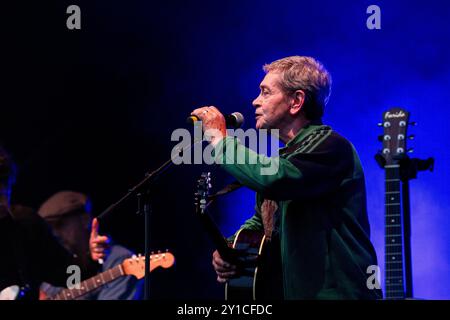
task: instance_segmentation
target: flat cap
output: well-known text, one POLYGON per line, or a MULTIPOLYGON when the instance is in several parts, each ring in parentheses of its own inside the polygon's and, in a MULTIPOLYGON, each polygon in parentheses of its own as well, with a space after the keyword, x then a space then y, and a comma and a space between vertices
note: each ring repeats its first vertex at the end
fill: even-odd
POLYGON ((44 219, 60 217, 74 213, 81 210, 86 210, 86 206, 88 201, 87 195, 78 192, 70 191, 61 191, 56 193, 46 200, 41 206, 38 210, 38 214, 44 219))

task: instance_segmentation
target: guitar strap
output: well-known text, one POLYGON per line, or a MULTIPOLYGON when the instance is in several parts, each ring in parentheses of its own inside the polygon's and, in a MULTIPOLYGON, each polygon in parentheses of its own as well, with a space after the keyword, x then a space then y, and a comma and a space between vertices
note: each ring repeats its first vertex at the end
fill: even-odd
POLYGON ((266 239, 270 241, 272 237, 273 230, 275 226, 276 213, 278 209, 278 205, 276 201, 268 199, 264 199, 263 203, 261 205, 261 217, 263 222, 265 237, 266 235, 266 239))
MULTIPOLYGON (((269 241, 271 238, 274 225, 274 215, 278 208, 276 201, 265 199, 261 207, 261 214, 263 222, 266 237, 269 241)), ((243 185, 237 181, 234 181, 223 188, 216 193, 208 197, 209 201, 208 205, 213 201, 219 197, 230 193, 242 187, 243 185)))
POLYGON ((215 201, 214 200, 219 197, 230 193, 242 187, 243 185, 237 181, 235 181, 227 185, 216 193, 212 195, 211 195, 207 198, 211 201, 215 201))

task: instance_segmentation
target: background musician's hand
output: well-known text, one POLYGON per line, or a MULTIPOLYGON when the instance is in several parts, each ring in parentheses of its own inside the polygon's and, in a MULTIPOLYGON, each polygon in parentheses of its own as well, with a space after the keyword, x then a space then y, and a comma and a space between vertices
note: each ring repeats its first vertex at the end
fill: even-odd
POLYGON ((224 283, 237 274, 236 267, 236 266, 224 261, 216 249, 213 254, 212 264, 216 272, 217 276, 217 281, 221 283, 224 283))
POLYGON ((92 222, 91 229, 90 239, 89 244, 91 258, 95 261, 102 261, 106 259, 109 253, 110 249, 110 238, 107 236, 102 236, 98 235, 99 225, 97 218, 94 218, 92 222))

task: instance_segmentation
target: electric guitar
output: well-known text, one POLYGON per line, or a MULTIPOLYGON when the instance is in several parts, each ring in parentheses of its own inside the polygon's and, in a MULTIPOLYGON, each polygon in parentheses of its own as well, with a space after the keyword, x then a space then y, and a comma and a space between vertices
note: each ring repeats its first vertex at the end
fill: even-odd
POLYGON ((266 252, 266 241, 264 233, 241 228, 237 233, 233 243, 229 244, 227 240, 222 234, 217 226, 211 218, 206 212, 206 209, 212 201, 209 196, 209 192, 211 188, 211 176, 209 172, 201 175, 197 182, 197 190, 195 194, 195 204, 196 212, 216 247, 219 253, 224 260, 236 265, 238 268, 238 276, 229 280, 225 286, 225 300, 253 300, 265 298, 267 291, 264 274, 264 264, 263 260, 266 252))
POLYGON ((411 276, 409 268, 405 268, 410 262, 410 256, 409 237, 404 237, 405 224, 409 221, 403 221, 404 216, 402 203, 407 196, 401 182, 401 161, 405 158, 408 151, 406 146, 407 134, 407 128, 409 124, 409 112, 399 108, 393 108, 383 113, 383 121, 382 125, 384 129, 383 135, 379 137, 383 144, 382 153, 376 156, 381 158, 376 160, 385 170, 385 278, 385 299, 406 299, 408 289, 405 279, 411 276))
MULTIPOLYGON (((145 275, 145 256, 133 256, 133 257, 126 259, 120 264, 97 275, 81 282, 76 288, 69 288, 61 290, 59 293, 51 297, 46 297, 42 300, 74 300, 120 277, 130 275, 134 276, 138 279, 142 279, 145 275)), ((159 253, 150 255, 150 272, 159 267, 168 268, 174 264, 175 259, 172 253, 168 252, 159 253)))

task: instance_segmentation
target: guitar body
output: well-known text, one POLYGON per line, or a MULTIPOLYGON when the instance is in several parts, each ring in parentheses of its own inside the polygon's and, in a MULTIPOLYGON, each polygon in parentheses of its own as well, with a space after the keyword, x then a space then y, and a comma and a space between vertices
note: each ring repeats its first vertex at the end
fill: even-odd
POLYGON ((239 276, 228 281, 225 287, 225 300, 254 300, 263 298, 265 290, 266 290, 264 282, 264 263, 263 261, 267 251, 266 242, 266 236, 261 232, 244 229, 240 229, 237 234, 234 241, 233 246, 237 253, 239 264, 239 276))

